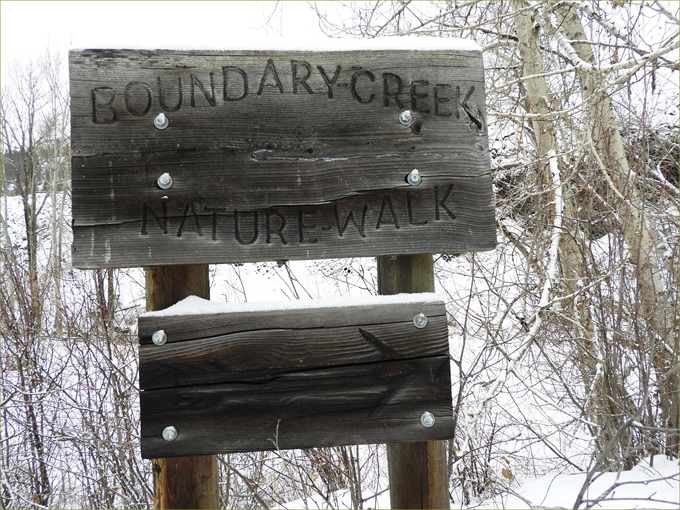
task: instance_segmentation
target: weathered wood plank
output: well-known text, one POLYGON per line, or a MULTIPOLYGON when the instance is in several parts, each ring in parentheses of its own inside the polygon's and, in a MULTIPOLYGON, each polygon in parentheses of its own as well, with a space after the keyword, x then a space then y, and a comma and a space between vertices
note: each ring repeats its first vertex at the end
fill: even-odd
POLYGON ((441 316, 432 319, 430 328, 418 330, 410 323, 392 324, 380 326, 259 330, 171 344, 159 347, 154 345, 140 346, 140 385, 141 389, 222 382, 235 380, 253 382, 269 380, 286 371, 344 364, 371 363, 386 359, 386 355, 391 352, 405 358, 410 358, 430 354, 447 355, 449 345, 442 341, 441 333, 446 324, 446 318, 441 316))
POLYGON ((481 52, 460 50, 416 51, 393 50, 316 52, 238 51, 225 52, 88 50, 70 52, 72 122, 74 263, 78 268, 320 258, 339 256, 484 250, 495 247, 495 229, 484 103, 484 88, 481 52), (174 180, 171 189, 159 189, 155 180, 166 171, 174 180), (410 108, 416 121, 410 126, 401 125, 398 114, 410 108), (414 168, 422 175, 422 184, 411 187, 405 179, 414 168), (156 129, 152 121, 161 112, 170 120, 167 129, 156 129))
POLYGON ((340 445, 412 441, 447 438, 452 436, 452 411, 449 358, 441 356, 404 361, 400 360, 329 368, 295 371, 278 375, 275 379, 258 383, 226 383, 142 391, 141 396, 142 427, 141 438, 142 457, 148 458, 340 445), (178 430, 178 438, 170 443, 162 439, 162 429, 171 425, 178 430), (420 417, 425 410, 435 415, 435 425, 428 429, 421 424, 420 417))
POLYGON ((245 212, 218 208, 199 201, 180 203, 170 199, 139 204, 136 208, 138 219, 134 222, 74 228, 74 256, 90 258, 107 266, 152 265, 171 265, 183 260, 199 263, 321 258, 405 253, 473 251, 487 250, 496 245, 493 214, 482 213, 478 198, 464 181, 444 187, 410 191, 400 190, 369 197, 363 196, 350 198, 334 204, 303 207, 281 207, 245 212), (485 232, 479 232, 480 222, 485 224, 485 232))
POLYGON ((230 168, 227 157, 212 153, 209 157, 191 155, 180 160, 174 159, 162 160, 152 167, 138 160, 141 156, 126 156, 126 166, 113 166, 109 156, 73 157, 74 190, 77 194, 74 212, 78 218, 78 225, 141 221, 144 202, 161 214, 161 200, 167 201, 169 217, 182 217, 186 203, 194 202, 195 213, 206 219, 214 212, 232 214, 235 209, 244 213, 271 208, 340 205, 354 197, 363 197, 362 202, 379 211, 383 196, 394 193, 405 198, 405 192, 411 192, 413 209, 434 209, 433 187, 438 187, 440 201, 449 191, 449 186, 454 186, 444 204, 450 208, 471 200, 480 208, 488 206, 489 194, 483 192, 483 182, 490 172, 484 164, 485 158, 471 154, 461 154, 449 158, 432 155, 388 155, 375 159, 326 162, 301 162, 293 166, 283 161, 246 161, 236 169, 230 168), (157 176, 167 171, 174 177, 171 190, 160 190, 156 185, 157 176), (407 184, 407 176, 416 167, 424 182, 416 187, 407 184), (460 167, 456 176, 452 175, 447 165, 460 167), (419 198, 427 202, 421 205, 419 198))
POLYGON ((247 311, 212 314, 148 314, 139 318, 142 437, 143 456, 162 457, 212 453, 431 439, 448 437, 452 420, 452 409, 446 313, 444 303, 431 294, 424 296, 402 296, 396 299, 377 297, 360 306, 296 305, 298 309, 267 309, 267 305, 241 305, 234 308, 256 307, 247 311), (162 430, 171 424, 181 433, 179 439, 168 443, 161 438, 162 430), (435 414, 436 426, 427 429, 419 421, 424 410, 435 414), (168 340, 162 346, 151 343, 150 336, 162 328, 168 340), (414 317, 422 312, 428 319, 423 328, 414 326, 414 317))
POLYGON ((473 148, 470 133, 479 134, 485 131, 482 59, 479 51, 442 50, 438 51, 344 51, 322 52, 238 51, 179 51, 83 50, 70 52, 70 67, 73 131, 76 156, 136 153, 135 147, 143 147, 145 152, 208 153, 217 150, 228 152, 242 151, 249 157, 253 151, 267 150, 297 159, 347 157, 342 146, 353 146, 355 156, 383 154, 386 147, 402 152, 404 135, 413 131, 395 121, 401 110, 410 109, 421 118, 421 138, 411 138, 411 144, 424 149, 473 148), (295 86, 293 74, 296 62, 298 70, 309 65, 310 74, 305 86, 295 86), (152 120, 162 110, 171 122, 166 130, 154 130, 152 120), (330 71, 338 74, 331 86, 324 75, 330 71), (370 141, 375 138, 388 140, 388 145, 378 146, 370 141), (93 127, 108 134, 103 141, 96 130, 77 127, 93 127), (235 83, 240 88, 238 96, 229 90, 235 83), (127 142, 127 148, 118 146, 119 141, 127 142))
POLYGON ((138 324, 138 333, 141 346, 152 345, 151 337, 154 331, 162 329, 166 332, 168 344, 187 340, 202 339, 237 333, 272 330, 297 330, 302 331, 314 328, 338 328, 347 326, 362 327, 395 323, 409 324, 415 313, 422 313, 433 320, 445 318, 444 302, 435 298, 431 293, 423 296, 413 295, 405 296, 400 302, 380 303, 380 297, 370 306, 351 304, 343 306, 333 306, 334 301, 322 300, 293 302, 287 307, 278 303, 255 304, 252 311, 243 312, 243 305, 237 304, 232 305, 224 304, 232 310, 222 313, 193 315, 189 314, 146 314, 139 317, 138 324))
POLYGON ((275 311, 227 313, 213 315, 143 316, 139 318, 140 349, 140 386, 141 390, 234 381, 255 383, 269 380, 288 372, 314 368, 379 362, 394 359, 412 359, 430 356, 447 356, 448 348, 445 306, 442 302, 416 302, 328 308, 307 308, 275 311), (151 343, 151 335, 158 330, 163 330, 167 339, 165 344, 158 346, 151 343), (416 328, 413 323, 414 315, 423 313, 428 319, 426 328, 416 328))

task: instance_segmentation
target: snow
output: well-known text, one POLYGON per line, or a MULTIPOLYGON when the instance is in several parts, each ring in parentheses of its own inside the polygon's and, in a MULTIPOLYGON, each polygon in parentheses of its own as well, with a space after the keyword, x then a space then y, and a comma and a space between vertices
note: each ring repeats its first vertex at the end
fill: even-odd
MULTIPOLYGON (((330 52, 371 50, 375 51, 382 50, 448 51, 481 51, 480 45, 476 42, 468 39, 414 36, 387 36, 368 39, 330 38, 323 39, 306 37, 306 34, 300 34, 301 37, 283 38, 262 37, 242 39, 235 41, 228 41, 222 44, 193 44, 187 47, 186 43, 175 45, 166 43, 160 48, 153 49, 176 50, 209 51, 303 51, 330 52)), ((127 42, 103 47, 98 45, 80 49, 128 49, 150 50, 148 43, 138 45, 127 42)))
MULTIPOLYGON (((613 486, 619 484, 612 492, 607 495, 607 500, 594 504, 593 508, 614 509, 654 508, 659 509, 678 509, 678 459, 669 459, 664 456, 658 455, 644 459, 630 471, 600 473, 591 484, 584 498, 584 507, 596 500, 613 486)), ((548 474, 541 477, 527 480, 516 489, 511 481, 506 493, 468 506, 477 509, 496 509, 505 508, 518 509, 541 508, 573 508, 574 504, 586 478, 587 473, 575 473, 571 474, 548 474)), ((276 508, 289 509, 296 508, 325 509, 330 507, 327 501, 317 496, 290 501, 276 508)), ((378 495, 364 494, 364 508, 390 508, 389 492, 385 491, 378 495)), ((351 508, 351 500, 349 490, 336 491, 333 498, 334 508, 351 508)), ((466 508, 454 501, 451 508, 466 508)))
POLYGON ((161 317, 185 315, 197 315, 227 313, 265 312, 307 309, 312 308, 316 309, 361 306, 369 306, 444 302, 442 297, 434 293, 421 293, 417 294, 401 294, 386 296, 369 296, 342 298, 332 298, 309 300, 295 300, 271 302, 228 303, 206 300, 196 296, 189 296, 181 301, 163 310, 144 313, 140 317, 161 317))
POLYGON ((549 303, 549 297, 553 282, 556 276, 559 251, 559 245, 562 229, 562 214, 563 210, 562 187, 561 177, 555 150, 551 150, 547 153, 549 160, 549 164, 552 175, 553 181, 555 212, 555 218, 551 238, 551 245, 549 251, 550 257, 549 262, 548 275, 538 307, 545 308, 549 303))
MULTIPOLYGON (((630 471, 601 473, 590 485, 584 497, 584 507, 589 506, 615 484, 621 484, 606 496, 607 500, 594 504, 592 508, 631 509, 636 508, 677 509, 679 500, 678 495, 678 459, 671 460, 660 455, 644 459, 630 471)), ((484 502, 475 508, 511 508, 515 509, 534 508, 573 508, 574 504, 586 478, 586 472, 572 474, 548 474, 525 482, 520 488, 509 493, 484 502)))

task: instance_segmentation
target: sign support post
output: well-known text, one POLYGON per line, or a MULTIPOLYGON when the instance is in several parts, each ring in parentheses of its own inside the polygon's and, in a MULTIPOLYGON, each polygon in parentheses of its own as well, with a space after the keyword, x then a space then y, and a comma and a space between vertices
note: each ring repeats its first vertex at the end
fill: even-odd
MULTIPOLYGON (((387 450, 390 490, 391 508, 432 509, 450 509, 450 502, 448 487, 448 474, 446 460, 446 449, 444 441, 422 441, 418 442, 387 444, 387 450)), ((434 282, 433 259, 431 254, 419 254, 394 257, 377 257, 378 277, 378 290, 380 295, 388 295, 402 293, 411 293, 434 292, 434 282)))
MULTIPOLYGON (((187 508, 204 509, 218 508, 218 468, 216 455, 189 457, 177 457, 153 460, 154 506, 158 509, 183 509, 187 508)), ((156 267, 146 271, 146 311, 157 311, 166 308, 191 295, 209 299, 209 280, 208 265, 185 265, 156 267)))

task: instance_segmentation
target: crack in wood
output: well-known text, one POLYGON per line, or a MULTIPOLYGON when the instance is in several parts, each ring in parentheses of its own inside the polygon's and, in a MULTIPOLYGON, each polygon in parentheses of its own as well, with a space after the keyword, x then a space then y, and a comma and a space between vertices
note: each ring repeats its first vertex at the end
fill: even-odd
POLYGON ((362 155, 338 157, 310 157, 276 156, 274 150, 268 149, 260 149, 250 153, 250 158, 255 161, 269 161, 276 160, 283 161, 330 162, 345 161, 361 159, 370 159, 393 158, 408 159, 420 157, 433 157, 443 159, 455 158, 463 156, 484 157, 489 157, 490 151, 480 152, 466 152, 445 154, 433 153, 400 154, 396 153, 368 155, 362 155))

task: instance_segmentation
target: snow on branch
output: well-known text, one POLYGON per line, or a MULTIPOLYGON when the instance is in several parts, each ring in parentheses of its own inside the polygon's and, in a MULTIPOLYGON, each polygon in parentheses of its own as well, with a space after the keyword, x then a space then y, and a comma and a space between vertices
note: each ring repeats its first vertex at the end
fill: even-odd
POLYGON ((514 373, 516 367, 530 349, 534 342, 542 324, 543 314, 550 306, 550 292, 557 274, 559 255, 559 246, 562 229, 563 210, 564 206, 562 191, 562 184, 556 152, 553 148, 547 154, 549 161, 549 166, 552 177, 552 188, 554 192, 554 199, 555 213, 551 235, 551 243, 549 251, 549 260, 540 300, 533 319, 533 323, 527 335, 527 339, 524 345, 514 357, 510 357, 507 369, 502 373, 498 375, 485 396, 480 402, 472 415, 475 419, 481 415, 489 401, 495 397, 501 390, 509 374, 514 373))

